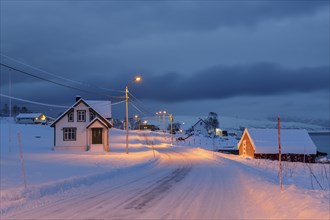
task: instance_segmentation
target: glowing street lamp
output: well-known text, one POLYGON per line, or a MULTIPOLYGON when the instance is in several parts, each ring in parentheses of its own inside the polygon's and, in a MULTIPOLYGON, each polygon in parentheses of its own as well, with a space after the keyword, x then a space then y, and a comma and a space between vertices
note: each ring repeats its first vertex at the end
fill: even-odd
POLYGON ((125 90, 126 106, 126 154, 128 154, 128 98, 129 100, 128 92, 129 94, 128 88, 130 85, 136 82, 137 82, 141 81, 141 77, 140 76, 136 76, 138 77, 135 77, 133 81, 127 84, 125 90))

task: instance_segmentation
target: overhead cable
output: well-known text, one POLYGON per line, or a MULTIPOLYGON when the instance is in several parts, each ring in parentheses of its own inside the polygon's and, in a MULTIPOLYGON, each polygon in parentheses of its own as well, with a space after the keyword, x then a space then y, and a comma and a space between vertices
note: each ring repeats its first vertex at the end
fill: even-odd
POLYGON ((34 104, 46 106, 50 107, 63 108, 67 108, 70 106, 66 106, 56 105, 50 104, 38 102, 25 99, 18 98, 16 97, 10 96, 3 94, 0 93, 0 96, 3 97, 12 99, 20 101, 29 103, 34 104))
POLYGON ((0 64, 0 65, 16 71, 23 74, 36 78, 42 80, 55 84, 61 86, 65 87, 79 91, 87 93, 91 93, 97 95, 99 95, 112 98, 124 98, 121 96, 112 96, 105 94, 89 91, 82 89, 60 83, 38 76, 35 75, 22 70, 20 70, 14 67, 12 67, 8 65, 1 63, 0 64))
POLYGON ((136 106, 131 102, 129 103, 138 111, 145 116, 148 115, 146 114, 142 111, 136 106))
POLYGON ((113 89, 98 87, 87 84, 74 80, 63 77, 49 72, 33 66, 18 60, 14 58, 8 56, 4 54, 0 54, 1 56, 5 57, 5 58, 13 61, 26 66, 33 69, 41 72, 54 77, 58 78, 62 80, 68 81, 72 83, 74 83, 85 86, 92 88, 96 88, 109 91, 118 92, 124 92, 126 91, 122 91, 113 89))

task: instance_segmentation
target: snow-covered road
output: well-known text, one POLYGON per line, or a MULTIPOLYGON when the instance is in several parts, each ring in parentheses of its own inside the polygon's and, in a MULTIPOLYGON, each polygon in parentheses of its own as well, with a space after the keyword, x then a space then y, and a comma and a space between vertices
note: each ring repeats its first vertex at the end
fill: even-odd
POLYGON ((6 219, 244 219, 267 219, 323 218, 327 219, 329 215, 324 205, 315 206, 313 199, 309 199, 305 202, 301 202, 307 195, 300 196, 296 190, 290 190, 280 193, 278 186, 265 178, 263 174, 259 171, 233 160, 227 159, 218 154, 200 149, 174 147, 176 148, 158 148, 159 159, 147 166, 138 166, 119 173, 112 177, 87 186, 81 186, 50 196, 46 196, 37 200, 29 202, 12 212, 5 213, 2 217, 6 219), (296 201, 300 201, 300 206, 296 205, 296 201), (313 206, 312 210, 307 208, 313 206))

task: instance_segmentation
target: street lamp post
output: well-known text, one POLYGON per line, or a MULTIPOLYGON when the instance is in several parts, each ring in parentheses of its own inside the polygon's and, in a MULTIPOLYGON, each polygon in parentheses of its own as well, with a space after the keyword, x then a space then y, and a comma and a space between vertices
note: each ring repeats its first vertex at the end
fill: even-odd
POLYGON ((171 146, 173 146, 173 119, 174 121, 173 116, 173 114, 170 114, 165 111, 158 111, 160 112, 156 112, 157 118, 159 115, 159 124, 160 122, 159 126, 161 127, 161 118, 163 118, 164 127, 163 127, 164 129, 164 133, 166 129, 166 116, 169 116, 170 123, 170 127, 171 141, 171 146))
POLYGON ((170 122, 170 127, 171 141, 171 146, 173 146, 173 115, 171 114, 169 114, 170 122))
POLYGON ((135 82, 139 82, 141 79, 141 77, 135 77, 135 79, 133 81, 126 85, 125 91, 126 107, 126 154, 128 154, 128 98, 129 100, 128 92, 129 94, 128 88, 131 84, 135 82))

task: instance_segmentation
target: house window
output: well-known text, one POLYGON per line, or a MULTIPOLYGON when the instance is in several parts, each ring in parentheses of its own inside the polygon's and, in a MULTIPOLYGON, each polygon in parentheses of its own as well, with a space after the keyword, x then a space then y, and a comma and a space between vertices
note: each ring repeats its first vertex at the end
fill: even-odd
POLYGON ((69 113, 68 114, 68 122, 73 122, 74 120, 74 112, 73 111, 69 113))
POLYGON ((77 121, 80 122, 85 122, 86 120, 86 111, 84 110, 78 110, 77 113, 77 121))
POLYGON ((95 118, 95 114, 92 112, 90 112, 90 121, 91 121, 95 118))
POLYGON ((66 141, 75 141, 76 139, 76 128, 63 128, 63 140, 66 141))
POLYGON ((201 121, 200 123, 201 127, 203 124, 201 121))

